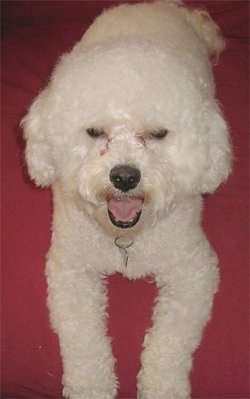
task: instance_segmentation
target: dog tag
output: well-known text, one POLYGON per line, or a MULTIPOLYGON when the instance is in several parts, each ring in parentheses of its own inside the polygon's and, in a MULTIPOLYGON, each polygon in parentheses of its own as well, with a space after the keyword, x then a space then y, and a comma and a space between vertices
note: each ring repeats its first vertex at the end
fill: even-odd
POLYGON ((133 240, 128 238, 129 237, 117 237, 115 240, 115 245, 119 248, 122 255, 123 256, 124 266, 127 267, 128 263, 128 253, 127 248, 131 247, 133 244, 133 240))

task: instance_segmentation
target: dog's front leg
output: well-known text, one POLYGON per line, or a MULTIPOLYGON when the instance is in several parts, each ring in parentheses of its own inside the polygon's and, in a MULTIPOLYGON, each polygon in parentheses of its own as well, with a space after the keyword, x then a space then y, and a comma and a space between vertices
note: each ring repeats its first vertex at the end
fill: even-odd
POLYGON ((54 261, 56 257, 51 253, 47 265, 48 299, 52 324, 59 337, 60 346, 64 372, 63 377, 63 396, 72 399, 112 399, 116 396, 117 385, 116 378, 114 374, 114 360, 111 349, 110 341, 106 334, 106 306, 105 283, 99 274, 95 273, 61 267, 65 262, 65 257, 61 259, 62 265, 58 260, 54 261))
POLYGON ((195 261, 193 266, 185 265, 183 261, 181 266, 173 270, 168 274, 159 275, 156 279, 159 291, 158 301, 155 307, 153 317, 154 325, 145 337, 144 350, 142 357, 142 368, 138 376, 138 398, 143 399, 187 399, 191 397, 190 390, 189 376, 192 365, 192 355, 200 342, 203 328, 209 318, 214 294, 217 290, 218 280, 218 271, 216 265, 216 259, 213 255, 205 258, 200 266, 195 261))

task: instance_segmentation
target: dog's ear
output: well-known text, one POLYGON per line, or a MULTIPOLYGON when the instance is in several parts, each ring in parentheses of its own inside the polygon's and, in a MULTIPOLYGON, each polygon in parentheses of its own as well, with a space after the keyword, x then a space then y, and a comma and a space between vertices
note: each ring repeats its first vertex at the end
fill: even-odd
POLYGON ((202 182, 201 193, 210 193, 214 191, 219 185, 227 179, 231 171, 232 163, 232 155, 231 146, 227 124, 221 114, 219 107, 216 106, 213 110, 209 111, 207 115, 207 123, 208 129, 207 133, 208 147, 208 163, 206 171, 202 178, 202 182))
POLYGON ((212 19, 206 11, 197 9, 191 9, 180 7, 179 10, 183 15, 185 19, 193 28, 200 38, 205 44, 207 48, 210 55, 215 55, 216 57, 224 50, 225 46, 225 42, 221 34, 220 29, 216 23, 212 19))
POLYGON ((30 177, 34 180, 37 185, 45 187, 53 184, 55 177, 55 169, 48 140, 48 134, 45 121, 46 119, 46 115, 47 89, 45 89, 37 98, 31 106, 26 116, 21 120, 21 126, 24 131, 24 137, 26 141, 26 160, 30 177))

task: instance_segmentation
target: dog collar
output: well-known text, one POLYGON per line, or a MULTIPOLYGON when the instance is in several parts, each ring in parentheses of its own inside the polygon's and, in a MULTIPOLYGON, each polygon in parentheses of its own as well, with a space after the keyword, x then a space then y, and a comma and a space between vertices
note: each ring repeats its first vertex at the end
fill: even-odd
POLYGON ((128 258, 129 258, 127 249, 133 245, 133 241, 131 238, 125 237, 116 237, 115 242, 115 244, 119 249, 123 257, 124 265, 126 268, 128 264, 128 258))

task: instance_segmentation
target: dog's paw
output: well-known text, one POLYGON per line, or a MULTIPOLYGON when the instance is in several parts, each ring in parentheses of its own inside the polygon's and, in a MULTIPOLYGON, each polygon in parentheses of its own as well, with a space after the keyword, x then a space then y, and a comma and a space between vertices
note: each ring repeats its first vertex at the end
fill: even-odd
POLYGON ((64 399, 115 399, 116 395, 116 388, 110 390, 110 392, 101 392, 101 390, 94 390, 96 391, 91 390, 91 392, 90 392, 83 387, 78 389, 73 389, 66 386, 64 386, 62 394, 64 399))
POLYGON ((190 383, 188 378, 184 378, 177 375, 175 376, 166 373, 162 373, 161 378, 158 374, 157 376, 152 375, 140 373, 139 375, 137 399, 151 399, 155 398, 160 399, 191 399, 191 390, 190 383))

